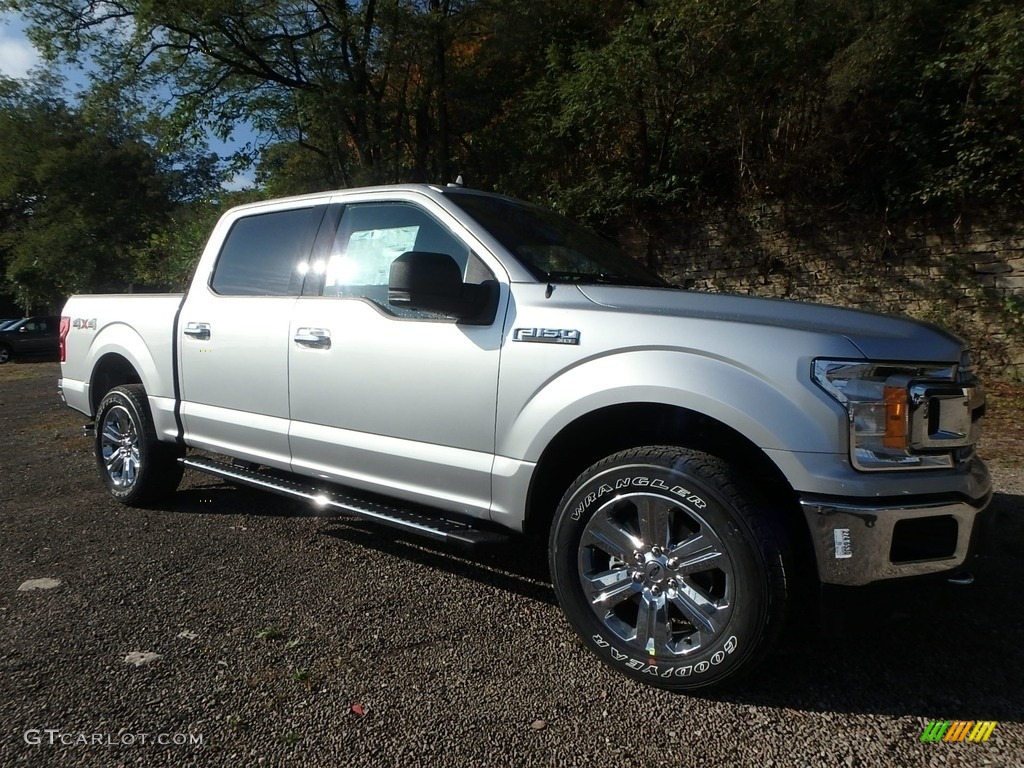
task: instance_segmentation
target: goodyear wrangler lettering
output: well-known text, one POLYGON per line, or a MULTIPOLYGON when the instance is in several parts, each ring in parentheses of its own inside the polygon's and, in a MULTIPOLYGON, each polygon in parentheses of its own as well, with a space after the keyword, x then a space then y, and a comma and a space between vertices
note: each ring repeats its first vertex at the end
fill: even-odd
POLYGON ((690 495, 690 491, 682 486, 674 486, 670 487, 660 479, 656 479, 640 478, 635 477, 633 478, 621 478, 616 481, 615 488, 620 489, 625 488, 631 485, 644 486, 659 489, 666 490, 675 495, 686 497, 690 495))
POLYGON ((626 667, 641 673, 663 678, 680 677, 688 677, 694 674, 700 675, 721 664, 736 650, 738 643, 736 636, 731 636, 726 640, 721 649, 717 651, 707 660, 703 660, 695 664, 677 667, 673 666, 666 666, 664 662, 654 663, 637 659, 619 651, 599 634, 594 634, 591 639, 598 648, 608 650, 613 660, 624 663, 626 667))
POLYGON ((661 479, 644 476, 634 476, 616 480, 614 487, 606 483, 602 483, 597 490, 588 493, 574 509, 570 518, 578 521, 589 506, 606 494, 632 487, 661 490, 665 491, 681 498, 697 509, 705 509, 708 503, 701 497, 693 493, 682 485, 670 486, 661 479))

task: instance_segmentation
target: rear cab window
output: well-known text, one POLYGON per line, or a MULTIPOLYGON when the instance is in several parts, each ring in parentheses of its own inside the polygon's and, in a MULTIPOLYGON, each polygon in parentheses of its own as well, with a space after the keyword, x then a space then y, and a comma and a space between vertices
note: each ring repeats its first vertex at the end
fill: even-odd
POLYGON ((298 295, 307 266, 307 262, 327 205, 312 206, 253 214, 241 217, 232 226, 219 253, 210 282, 211 289, 217 294, 227 296, 279 296, 298 295))

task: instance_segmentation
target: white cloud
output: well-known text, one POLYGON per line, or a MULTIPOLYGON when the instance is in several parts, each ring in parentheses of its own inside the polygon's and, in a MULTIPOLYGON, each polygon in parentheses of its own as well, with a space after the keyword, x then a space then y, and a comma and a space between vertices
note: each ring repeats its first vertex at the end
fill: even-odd
MULTIPOLYGON (((24 78, 28 76, 29 70, 40 64, 41 60, 39 54, 27 39, 22 29, 0 26, 0 74, 15 78, 24 78)), ((7 21, 0 16, 0 22, 7 21)))

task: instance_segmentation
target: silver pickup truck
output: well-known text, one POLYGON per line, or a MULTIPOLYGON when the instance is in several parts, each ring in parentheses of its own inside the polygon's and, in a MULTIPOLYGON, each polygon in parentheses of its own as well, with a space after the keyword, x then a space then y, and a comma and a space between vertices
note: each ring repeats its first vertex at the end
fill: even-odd
POLYGON ((974 452, 985 400, 962 341, 932 326, 905 319, 802 303, 677 291, 591 233, 554 214, 522 202, 457 186, 410 185, 331 192, 247 205, 230 210, 218 221, 185 295, 75 296, 67 302, 61 322, 62 398, 90 419, 99 474, 113 498, 132 506, 167 499, 187 468, 308 501, 324 513, 352 514, 436 539, 477 546, 517 532, 547 535, 554 590, 572 627, 604 663, 642 682, 670 689, 696 689, 721 683, 753 665, 769 651, 806 580, 847 585, 961 568, 992 490, 989 474, 974 452))

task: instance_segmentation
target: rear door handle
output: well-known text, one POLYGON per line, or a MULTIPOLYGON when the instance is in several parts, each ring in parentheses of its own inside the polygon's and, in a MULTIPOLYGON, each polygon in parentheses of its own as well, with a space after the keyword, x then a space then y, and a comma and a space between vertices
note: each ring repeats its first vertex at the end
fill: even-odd
POLYGON ((299 328, 293 340, 299 345, 311 348, 325 349, 329 349, 331 345, 330 330, 321 328, 299 328))
POLYGON ((189 322, 183 330, 184 334, 199 340, 207 340, 211 337, 210 324, 201 322, 189 322))

